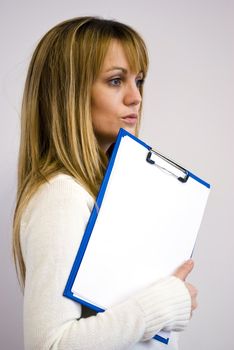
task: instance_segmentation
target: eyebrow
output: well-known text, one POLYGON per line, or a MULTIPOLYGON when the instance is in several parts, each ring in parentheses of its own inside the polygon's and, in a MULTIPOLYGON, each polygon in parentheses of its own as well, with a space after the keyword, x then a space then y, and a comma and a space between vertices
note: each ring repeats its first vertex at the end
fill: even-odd
POLYGON ((105 72, 108 72, 114 70, 120 70, 125 74, 129 71, 125 68, 116 66, 112 66, 112 67, 106 70, 105 72))
MULTIPOLYGON (((111 67, 104 72, 105 73, 107 73, 113 70, 119 70, 123 72, 123 73, 127 75, 128 71, 127 69, 122 67, 117 66, 113 66, 111 67)), ((141 71, 137 74, 143 74, 144 77, 143 71, 141 71)))

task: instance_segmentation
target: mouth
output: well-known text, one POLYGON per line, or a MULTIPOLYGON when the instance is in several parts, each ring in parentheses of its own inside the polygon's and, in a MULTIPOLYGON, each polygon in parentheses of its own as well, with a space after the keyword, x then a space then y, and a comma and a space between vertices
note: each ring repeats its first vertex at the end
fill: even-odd
POLYGON ((137 114, 129 114, 129 115, 122 117, 121 120, 123 120, 126 124, 135 125, 137 122, 138 118, 137 114))

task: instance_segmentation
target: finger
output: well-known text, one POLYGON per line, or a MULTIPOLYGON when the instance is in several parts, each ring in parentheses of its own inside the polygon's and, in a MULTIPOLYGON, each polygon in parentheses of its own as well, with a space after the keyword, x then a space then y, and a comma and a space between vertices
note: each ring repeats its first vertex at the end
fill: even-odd
POLYGON ((197 288, 193 285, 191 283, 185 282, 185 284, 190 291, 193 296, 197 296, 198 292, 197 288))
POLYGON ((190 272, 191 272, 194 266, 194 264, 193 260, 189 259, 191 260, 189 260, 184 263, 177 269, 173 275, 179 278, 184 281, 185 281, 185 280, 190 272))
POLYGON ((196 298, 192 298, 191 301, 191 313, 198 307, 198 303, 196 298))
POLYGON ((198 292, 196 288, 192 285, 186 282, 185 281, 185 286, 186 286, 190 294, 191 300, 191 309, 193 310, 197 308, 197 298, 198 292))
POLYGON ((197 297, 198 293, 198 291, 192 284, 185 282, 185 285, 189 291, 189 292, 192 298, 193 297, 197 297))

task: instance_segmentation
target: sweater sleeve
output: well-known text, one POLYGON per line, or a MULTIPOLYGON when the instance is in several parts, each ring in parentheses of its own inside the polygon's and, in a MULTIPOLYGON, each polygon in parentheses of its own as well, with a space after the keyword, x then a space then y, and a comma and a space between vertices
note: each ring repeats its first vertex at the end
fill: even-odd
POLYGON ((188 291, 183 282, 175 277, 169 277, 158 281, 122 303, 114 306, 102 313, 82 319, 82 308, 80 304, 63 297, 63 292, 89 217, 93 202, 88 193, 75 181, 71 177, 64 175, 59 175, 41 187, 31 200, 22 218, 20 236, 23 256, 26 268, 26 275, 24 297, 24 337, 26 350, 95 350, 128 349, 138 342, 149 340, 161 329, 181 331, 185 328, 190 318, 191 302, 188 291))

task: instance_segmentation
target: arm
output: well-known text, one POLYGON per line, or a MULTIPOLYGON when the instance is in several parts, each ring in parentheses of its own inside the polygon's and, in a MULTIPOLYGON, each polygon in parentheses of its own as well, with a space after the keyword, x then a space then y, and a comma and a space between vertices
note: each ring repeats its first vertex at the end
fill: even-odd
POLYGON ((191 300, 188 290, 180 279, 173 276, 157 282, 121 304, 114 306, 103 313, 87 318, 81 318, 81 305, 62 296, 65 285, 87 223, 93 203, 90 196, 70 177, 62 175, 41 187, 30 203, 22 219, 21 230, 21 242, 26 271, 24 310, 25 350, 41 349, 65 350, 127 349, 139 341, 151 339, 160 329, 177 330, 184 329, 190 317, 191 305, 191 300))

